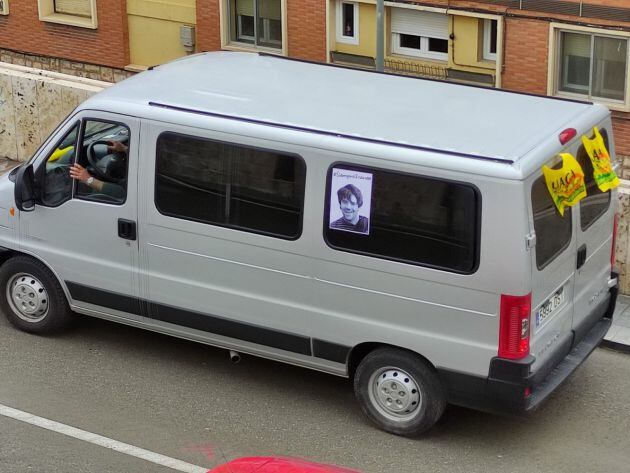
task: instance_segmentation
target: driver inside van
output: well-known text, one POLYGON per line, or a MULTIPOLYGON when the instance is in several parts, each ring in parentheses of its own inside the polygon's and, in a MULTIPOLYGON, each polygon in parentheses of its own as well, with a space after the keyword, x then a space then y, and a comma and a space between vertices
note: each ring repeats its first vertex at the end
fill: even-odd
MULTIPOLYGON (((90 174, 86 168, 79 164, 76 163, 71 166, 69 171, 72 178, 84 184, 95 191, 95 192, 105 194, 116 199, 124 199, 126 192, 123 185, 98 179, 90 174)), ((116 153, 126 158, 128 151, 128 147, 120 141, 110 140, 108 144, 107 148, 110 153, 116 153)))

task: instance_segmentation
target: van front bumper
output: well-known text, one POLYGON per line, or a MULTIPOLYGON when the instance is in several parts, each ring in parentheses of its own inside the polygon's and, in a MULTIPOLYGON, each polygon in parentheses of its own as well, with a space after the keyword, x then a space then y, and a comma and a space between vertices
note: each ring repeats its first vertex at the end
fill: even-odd
POLYGON ((485 411, 502 414, 523 414, 534 410, 583 363, 600 343, 610 328, 618 294, 618 283, 610 289, 609 297, 596 307, 586 321, 561 342, 551 358, 534 372, 530 369, 536 359, 531 355, 521 360, 510 360, 498 358, 492 359, 488 378, 480 378, 439 369, 440 377, 447 392, 450 403, 485 411))

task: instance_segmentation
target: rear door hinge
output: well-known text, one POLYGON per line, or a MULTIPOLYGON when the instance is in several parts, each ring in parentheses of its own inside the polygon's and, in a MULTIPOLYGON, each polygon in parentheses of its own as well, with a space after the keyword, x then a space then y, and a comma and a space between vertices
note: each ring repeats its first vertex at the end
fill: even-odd
POLYGON ((529 249, 533 249, 536 245, 536 235, 534 231, 526 236, 526 247, 529 251, 529 249))

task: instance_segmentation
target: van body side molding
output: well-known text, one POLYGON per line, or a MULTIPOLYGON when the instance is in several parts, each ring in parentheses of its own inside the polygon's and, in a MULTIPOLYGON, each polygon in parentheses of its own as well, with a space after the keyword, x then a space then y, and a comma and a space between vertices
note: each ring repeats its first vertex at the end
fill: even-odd
POLYGON ((141 315, 156 320, 257 344, 339 363, 346 363, 350 347, 343 346, 335 343, 315 339, 305 336, 271 329, 247 323, 239 322, 209 314, 186 310, 162 304, 137 299, 129 296, 102 290, 76 283, 65 281, 73 299, 92 304, 137 315, 141 315))
POLYGON ((108 308, 137 315, 143 315, 141 309, 141 303, 139 299, 129 296, 105 291, 73 282, 64 281, 73 299, 108 308))

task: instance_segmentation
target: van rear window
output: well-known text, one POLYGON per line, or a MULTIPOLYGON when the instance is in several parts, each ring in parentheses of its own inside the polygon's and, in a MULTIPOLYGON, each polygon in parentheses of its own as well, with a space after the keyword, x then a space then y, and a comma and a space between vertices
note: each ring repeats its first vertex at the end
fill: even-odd
POLYGON ((157 141, 155 200, 156 208, 165 215, 288 239, 296 239, 301 235, 306 167, 304 162, 299 156, 168 132, 160 135, 157 141))
MULTIPOLYGON (((583 170, 585 175, 585 181, 587 192, 587 196, 580 201, 580 224, 582 232, 586 230, 602 215, 608 210, 611 200, 611 192, 601 192, 594 178, 594 172, 592 163, 583 145, 579 147, 577 159, 583 170)), ((610 149, 607 131, 603 128, 600 132, 608 150, 610 149)))
POLYGON ((560 215, 555 206, 548 190, 543 176, 541 176, 533 183, 531 194, 534 224, 536 236, 536 261, 538 269, 541 270, 557 257, 561 253, 565 250, 571 241, 572 231, 572 208, 566 208, 563 216, 560 215))
POLYGON ((474 272, 478 264, 478 253, 481 205, 481 196, 475 187, 468 184, 345 164, 331 166, 328 172, 324 228, 324 236, 328 245, 336 249, 392 260, 468 274, 474 272))

